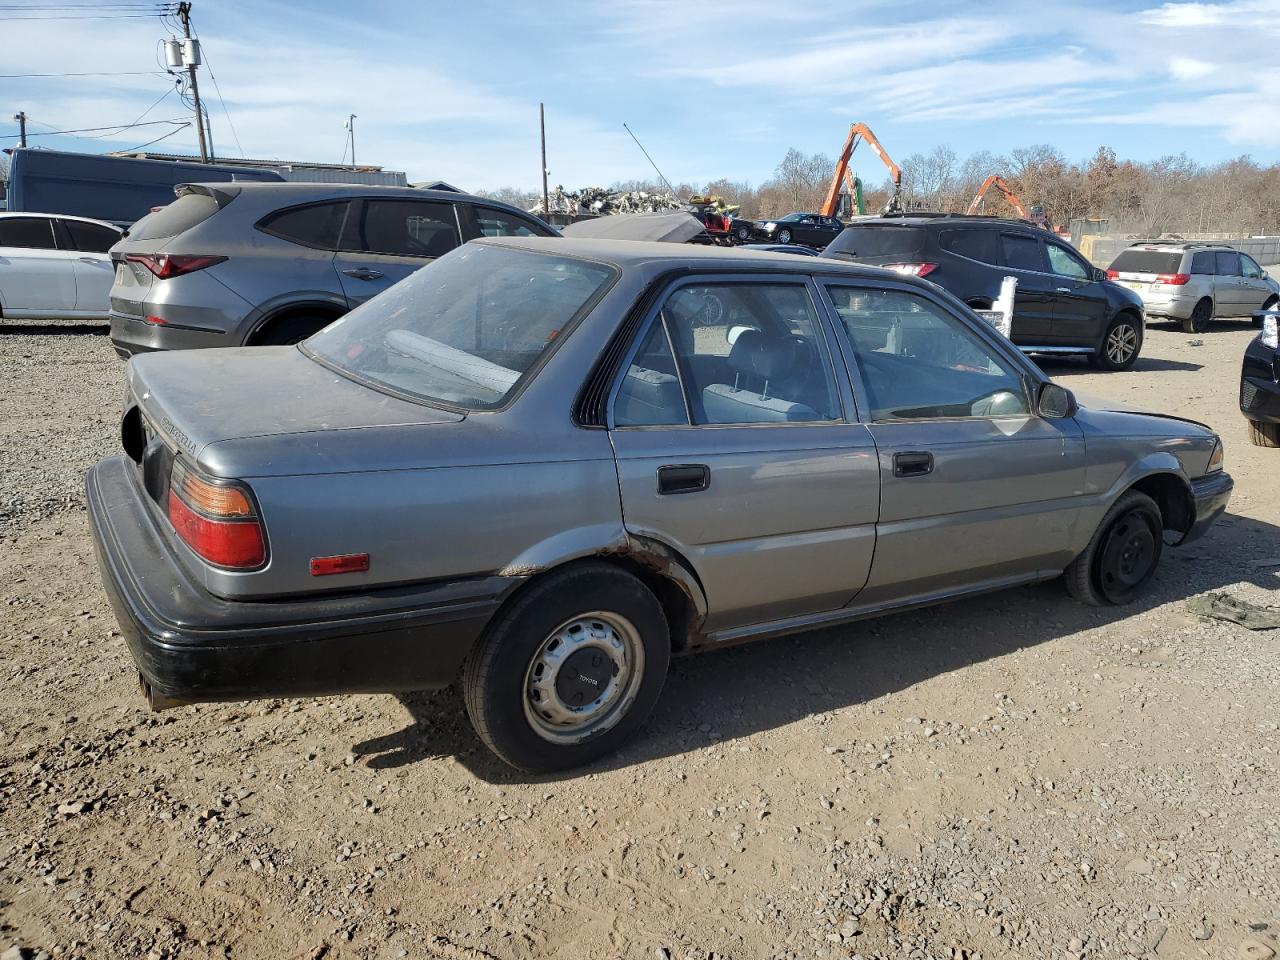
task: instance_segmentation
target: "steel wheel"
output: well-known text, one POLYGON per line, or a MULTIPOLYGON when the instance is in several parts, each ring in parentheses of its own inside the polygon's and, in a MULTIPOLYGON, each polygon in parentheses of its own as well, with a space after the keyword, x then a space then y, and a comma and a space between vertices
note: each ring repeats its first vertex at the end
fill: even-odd
POLYGON ((1100 588, 1108 600, 1114 603, 1123 603, 1153 574, 1161 552, 1158 545, 1161 532, 1151 526, 1149 514, 1142 509, 1133 509, 1121 516, 1108 530, 1099 555, 1098 578, 1100 588))
POLYGON ((1131 362, 1140 342, 1138 334, 1133 325, 1126 321, 1121 321, 1113 326, 1108 333, 1105 341, 1104 348, 1109 364, 1115 367, 1123 367, 1131 362))
POLYGON ((745 243, 751 239, 751 230, 745 226, 740 226, 737 230, 737 236, 740 242, 745 243))
POLYGON ((792 235, 791 231, 787 229, 784 229, 779 231, 776 238, 778 243, 783 244, 789 244, 792 239, 792 235))
POLYGON ((566 621, 544 639, 526 670, 524 711, 531 728, 542 738, 556 744, 576 743, 612 727, 625 714, 637 695, 644 672, 644 647, 635 626, 620 614, 594 611, 566 621))

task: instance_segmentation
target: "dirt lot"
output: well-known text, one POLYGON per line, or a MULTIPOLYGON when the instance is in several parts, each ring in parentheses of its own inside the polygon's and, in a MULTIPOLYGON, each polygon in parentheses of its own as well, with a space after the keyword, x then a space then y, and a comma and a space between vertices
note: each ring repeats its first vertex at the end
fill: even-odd
POLYGON ((1152 598, 1130 609, 1095 611, 1073 604, 1055 582, 926 611, 677 662, 652 722, 621 756, 590 770, 534 781, 502 768, 476 742, 454 691, 400 700, 391 696, 188 707, 155 716, 142 709, 129 659, 98 583, 80 490, 83 469, 114 448, 123 369, 105 337, 73 326, 0 332, 0 754, 0 955, 69 957, 297 958, 760 957, 1272 957, 1280 930, 1280 635, 1197 618, 1184 609, 1187 597, 1220 588, 1256 602, 1280 604, 1279 452, 1250 448, 1235 403, 1240 356, 1252 330, 1226 324, 1197 339, 1157 326, 1135 371, 1107 376, 1065 361, 1051 371, 1073 389, 1206 421, 1222 433, 1237 487, 1230 513, 1204 541, 1167 553, 1152 598))

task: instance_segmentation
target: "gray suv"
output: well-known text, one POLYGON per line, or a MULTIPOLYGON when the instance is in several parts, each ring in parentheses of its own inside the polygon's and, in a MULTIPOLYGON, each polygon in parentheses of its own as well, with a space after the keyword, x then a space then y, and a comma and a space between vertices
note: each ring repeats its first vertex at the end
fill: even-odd
POLYGON ((1280 298, 1280 285, 1268 275, 1253 258, 1226 245, 1205 243, 1145 241, 1136 243, 1120 253, 1107 271, 1107 277, 1139 293, 1149 316, 1164 317, 1177 321, 1185 332, 1204 332, 1214 317, 1251 317, 1255 311, 1272 308, 1280 298))
POLYGON ((427 263, 467 241, 482 236, 557 236, 551 227, 511 205, 455 192, 360 185, 288 183, 214 183, 178 185, 176 201, 139 220, 110 251, 116 273, 110 293, 111 338, 122 358, 145 351, 226 346, 290 344, 301 341, 427 263))

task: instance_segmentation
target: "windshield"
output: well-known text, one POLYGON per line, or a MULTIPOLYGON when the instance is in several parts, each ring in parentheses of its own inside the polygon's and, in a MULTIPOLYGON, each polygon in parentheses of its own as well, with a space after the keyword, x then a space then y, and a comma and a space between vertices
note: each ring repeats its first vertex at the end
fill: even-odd
POLYGON ((304 348, 314 356, 355 378, 417 398, 475 410, 501 406, 553 343, 583 316, 604 292, 617 271, 598 263, 483 244, 467 244, 426 266, 308 339, 304 348))

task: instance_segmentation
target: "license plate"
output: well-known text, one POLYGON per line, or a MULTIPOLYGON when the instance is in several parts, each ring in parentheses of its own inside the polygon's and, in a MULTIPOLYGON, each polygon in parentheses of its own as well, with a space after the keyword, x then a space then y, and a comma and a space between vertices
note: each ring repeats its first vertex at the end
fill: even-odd
POLYGON ((1132 281, 1125 281, 1124 285, 1136 291, 1141 292, 1146 290, 1148 285, 1144 283, 1132 281))

